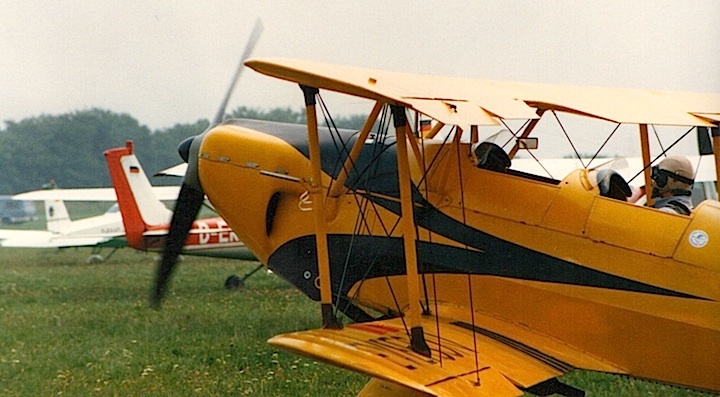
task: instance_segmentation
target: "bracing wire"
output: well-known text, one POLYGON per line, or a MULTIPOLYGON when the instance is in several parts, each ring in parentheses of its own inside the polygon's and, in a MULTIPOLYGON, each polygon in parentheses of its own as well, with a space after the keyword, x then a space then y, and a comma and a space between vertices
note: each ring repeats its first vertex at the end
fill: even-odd
POLYGON ((587 167, 584 163, 579 153, 572 140, 569 136, 564 126, 560 120, 555 110, 551 111, 568 141, 576 156, 581 163, 582 167, 584 168, 588 168, 587 167))
MULTIPOLYGON (((462 223, 467 225, 467 214, 466 214, 464 182, 462 169, 460 146, 460 140, 459 137, 453 141, 453 145, 455 146, 456 150, 460 195, 462 214, 462 223)), ((475 364, 476 385, 480 385, 480 375, 478 353, 477 337, 475 333, 473 333, 473 348, 475 364)), ((471 321, 473 328, 475 327, 474 317, 474 309, 472 285, 472 278, 470 274, 467 275, 468 283, 468 287, 471 321)), ((468 249, 467 245, 465 248, 468 249)))
MULTIPOLYGON (((437 339, 438 356, 439 364, 442 368, 443 362, 443 349, 439 319, 436 277, 434 272, 430 275, 431 279, 430 282, 432 286, 435 320, 437 339)), ((422 154, 423 152, 422 163, 423 170, 420 185, 424 187, 426 197, 429 197, 429 186, 426 180, 429 171, 429 167, 427 163, 426 153, 425 140, 421 132, 417 130, 417 134, 420 138, 421 150, 422 154)), ((429 296, 427 289, 426 273, 423 273, 423 283, 426 302, 426 306, 430 308, 429 296)), ((428 241, 431 245, 433 241, 433 232, 429 230, 428 233, 428 241)))
POLYGON ((644 173, 644 171, 654 163, 659 158, 666 155, 666 153, 680 142, 691 132, 692 132, 695 127, 693 126, 678 138, 669 146, 665 149, 648 164, 646 165, 627 182, 631 182, 640 175, 644 173))
POLYGON ((664 149, 663 146, 662 142, 660 138, 657 130, 655 126, 656 125, 651 125, 653 132, 656 138, 662 152, 662 153, 666 153, 667 150, 664 149))
POLYGON ((587 167, 589 167, 609 141, 618 130, 621 124, 619 122, 608 136, 603 143, 599 148, 594 154, 587 165, 587 167))

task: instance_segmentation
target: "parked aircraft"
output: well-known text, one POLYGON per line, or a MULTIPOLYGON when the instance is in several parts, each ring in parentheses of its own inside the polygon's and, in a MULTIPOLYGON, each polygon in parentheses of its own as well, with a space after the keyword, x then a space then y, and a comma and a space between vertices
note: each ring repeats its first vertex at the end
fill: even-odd
MULTIPOLYGON (((40 201, 44 203, 47 226, 46 230, 26 230, 8 229, 0 230, 0 247, 45 248, 69 248, 88 247, 92 249, 90 256, 86 259, 86 263, 100 263, 108 259, 119 249, 127 246, 121 213, 117 204, 113 205, 102 215, 74 220, 71 219, 65 205, 65 201, 102 201, 117 202, 114 188, 71 188, 67 189, 54 187, 13 195, 12 200, 29 201, 40 201), (111 249, 110 253, 103 255, 104 249, 111 249)), ((154 196, 163 200, 175 200, 179 190, 179 186, 160 186, 152 188, 154 196)))
MULTIPOLYGON (((118 248, 129 246, 142 251, 160 251, 173 213, 162 202, 176 200, 179 186, 152 186, 133 151, 133 144, 129 142, 125 147, 108 150, 105 154, 114 188, 45 189, 19 194, 13 197, 25 200, 44 200, 46 207, 47 231, 9 230, 0 230, 0 246, 13 247, 55 247, 59 248, 82 247, 93 247, 93 252, 86 262, 97 263, 109 258, 118 248), (62 200, 73 201, 117 201, 105 215, 72 221, 62 200), (100 254, 102 248, 113 247, 111 254, 104 257, 100 254)), ((198 221, 183 250, 184 254, 253 260, 253 256, 221 217, 213 217, 198 221)), ((241 279, 234 275, 232 282, 241 279)))
POLYGON ((63 200, 47 198, 44 202, 47 230, 28 230, 6 229, 0 230, 0 247, 49 248, 92 247, 92 252, 86 263, 99 263, 110 257, 119 248, 127 246, 124 236, 121 216, 116 205, 109 208, 105 214, 72 221, 63 200), (112 248, 110 254, 102 257, 101 252, 105 248, 112 248))
POLYGON ((720 202, 703 200, 690 215, 673 214, 628 202, 629 186, 621 175, 611 170, 582 168, 556 179, 513 170, 512 159, 544 116, 563 129, 561 115, 572 114, 609 123, 637 125, 643 161, 643 186, 652 185, 649 126, 679 126, 678 140, 695 129, 711 129, 717 178, 720 167, 720 95, 517 83, 406 74, 286 59, 255 59, 245 64, 260 73, 299 84, 305 97, 308 127, 229 120, 183 143, 179 150, 188 163, 155 288, 154 305, 163 297, 179 248, 205 195, 260 260, 320 304, 324 328, 273 337, 270 344, 373 377, 360 396, 517 396, 523 393, 584 395, 556 378, 576 369, 613 373, 720 393, 720 231, 720 202), (350 132, 329 127, 320 135, 316 108, 329 115, 320 90, 339 92, 371 100, 375 104, 362 131, 350 132), (481 156, 474 152, 481 129, 505 127, 513 120, 522 120, 508 146, 487 143, 481 156), (418 113, 433 120, 432 131, 423 134, 416 127, 418 113), (358 323, 343 325, 337 318, 340 310, 358 323), (371 132, 377 118, 380 127, 371 132))
MULTIPOLYGON (((167 234, 172 213, 154 193, 152 186, 134 153, 133 143, 129 140, 124 147, 107 150, 105 156, 122 216, 126 239, 130 247, 144 251, 161 251, 167 234)), ((252 254, 221 217, 214 217, 197 220, 190 231, 182 252, 189 255, 210 256, 253 260, 252 254)))

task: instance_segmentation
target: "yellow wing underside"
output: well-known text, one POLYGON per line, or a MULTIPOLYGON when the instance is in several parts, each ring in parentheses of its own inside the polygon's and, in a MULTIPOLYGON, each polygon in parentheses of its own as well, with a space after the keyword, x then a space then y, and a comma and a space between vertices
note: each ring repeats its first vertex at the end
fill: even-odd
POLYGON ((510 82, 393 72, 292 59, 273 58, 269 59, 253 59, 246 62, 247 66, 263 74, 309 86, 375 100, 392 101, 418 111, 446 124, 455 125, 498 125, 496 118, 504 119, 535 119, 537 109, 554 109, 620 123, 695 126, 714 126, 720 116, 720 94, 711 93, 694 93, 635 89, 510 82))
POLYGON ((432 351, 430 359, 409 349, 410 341, 401 318, 349 325, 340 330, 320 329, 279 335, 269 340, 270 344, 316 360, 371 376, 375 378, 360 395, 373 396, 392 391, 393 395, 410 396, 521 396, 522 390, 559 376, 576 367, 617 373, 622 371, 559 342, 529 331, 521 327, 477 314, 473 325, 457 318, 426 316, 422 320, 426 341, 432 351))

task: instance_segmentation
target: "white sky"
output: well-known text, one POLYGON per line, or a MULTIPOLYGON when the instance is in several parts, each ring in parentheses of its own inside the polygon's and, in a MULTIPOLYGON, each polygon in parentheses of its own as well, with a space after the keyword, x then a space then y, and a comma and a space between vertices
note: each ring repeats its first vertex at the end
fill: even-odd
MULTIPOLYGON (((253 55, 296 58, 399 71, 508 80, 714 92, 720 92, 720 2, 715 0, 551 1, 434 1, 392 2, 387 0, 345 1, 248 1, 214 0, 196 1, 162 0, 140 1, 8 0, 0 8, 0 121, 99 107, 117 112, 126 112, 153 129, 214 117, 256 18, 261 18, 266 27, 253 55)), ((244 105, 250 107, 303 106, 298 87, 245 70, 228 108, 244 105)))

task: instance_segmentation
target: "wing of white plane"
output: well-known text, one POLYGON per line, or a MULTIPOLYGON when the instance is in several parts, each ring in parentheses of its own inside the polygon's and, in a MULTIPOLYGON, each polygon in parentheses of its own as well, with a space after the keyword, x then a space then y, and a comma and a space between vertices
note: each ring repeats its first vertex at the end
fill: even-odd
POLYGON ((47 230, 26 230, 0 229, 0 247, 35 248, 59 248, 82 247, 94 247, 93 255, 87 260, 96 262, 103 260, 97 253, 100 248, 109 247, 117 248, 127 246, 124 229, 121 216, 116 205, 112 207, 104 214, 75 221, 71 220, 63 201, 57 200, 45 200, 45 215, 47 222, 47 230))
POLYGON ((187 167, 187 163, 181 163, 177 165, 163 170, 162 170, 155 174, 155 176, 165 176, 180 177, 184 177, 187 167))
MULTIPOLYGON (((22 193, 12 196, 16 200, 34 200, 38 201, 51 200, 76 201, 118 201, 113 187, 108 188, 79 188, 39 190, 22 193)), ((168 201, 177 199, 179 191, 179 186, 154 186, 153 191, 160 200, 168 201)))
POLYGON ((60 234, 47 231, 37 230, 11 230, 5 229, 0 231, 0 247, 37 248, 59 248, 82 247, 92 247, 105 244, 112 246, 122 245, 121 241, 115 241, 119 236, 65 236, 60 234))

